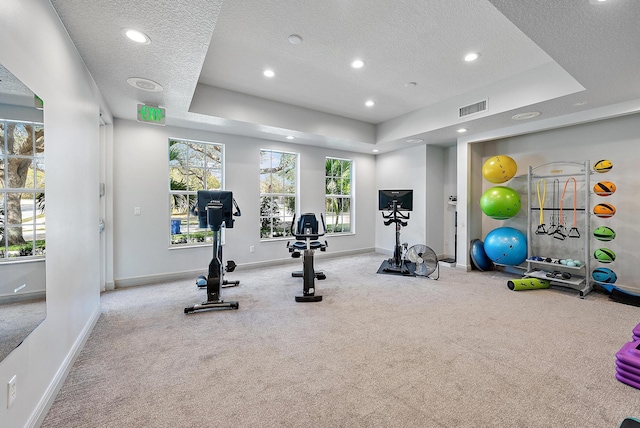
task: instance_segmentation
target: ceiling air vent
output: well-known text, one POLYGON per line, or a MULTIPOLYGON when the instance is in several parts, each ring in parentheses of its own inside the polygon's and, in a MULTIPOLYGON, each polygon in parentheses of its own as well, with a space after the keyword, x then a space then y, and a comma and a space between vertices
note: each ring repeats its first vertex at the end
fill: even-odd
POLYGON ((486 111, 487 109, 487 99, 467 106, 459 108, 459 117, 463 117, 481 112, 486 111))

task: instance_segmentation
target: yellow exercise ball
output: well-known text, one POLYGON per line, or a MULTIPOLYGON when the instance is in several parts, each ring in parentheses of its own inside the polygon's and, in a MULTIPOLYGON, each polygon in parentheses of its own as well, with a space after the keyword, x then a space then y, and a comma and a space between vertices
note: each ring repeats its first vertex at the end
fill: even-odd
POLYGON ((498 155, 490 158, 485 162, 482 168, 482 173, 485 179, 492 183, 505 183, 514 177, 517 172, 517 164, 511 157, 503 155, 498 155))

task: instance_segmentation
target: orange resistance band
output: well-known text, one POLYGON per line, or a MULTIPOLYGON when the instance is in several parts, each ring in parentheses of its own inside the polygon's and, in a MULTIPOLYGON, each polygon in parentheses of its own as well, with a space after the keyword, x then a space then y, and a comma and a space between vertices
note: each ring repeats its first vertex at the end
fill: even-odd
POLYGON ((577 204, 576 200, 577 186, 576 178, 571 177, 566 180, 560 203, 560 213, 559 224, 562 225, 563 221, 563 202, 569 181, 573 179, 574 185, 573 209, 573 227, 577 229, 577 204))

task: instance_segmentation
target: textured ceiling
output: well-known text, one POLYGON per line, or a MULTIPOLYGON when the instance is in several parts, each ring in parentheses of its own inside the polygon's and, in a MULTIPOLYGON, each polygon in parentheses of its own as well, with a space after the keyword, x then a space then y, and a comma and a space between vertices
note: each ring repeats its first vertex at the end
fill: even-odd
POLYGON ((152 0, 111 0, 107 2, 79 0, 51 0, 115 118, 135 119, 135 104, 145 102, 165 106, 168 124, 278 140, 288 133, 295 133, 297 142, 371 152, 372 144, 386 151, 405 146, 404 139, 417 136, 432 144, 453 144, 458 136, 456 129, 463 126, 476 135, 513 125, 512 114, 534 109, 542 113, 533 123, 556 119, 557 126, 640 110, 640 25, 640 0, 610 0, 601 4, 593 0, 400 0, 396 1, 368 0, 152 0), (242 110, 242 99, 254 105, 257 99, 277 101, 320 114, 329 114, 374 127, 377 141, 337 138, 297 129, 294 125, 284 130, 259 118, 239 120, 231 109, 242 110), (189 111, 199 88, 221 90, 235 102, 217 106, 216 114, 189 111), (489 100, 489 112, 465 119, 435 118, 442 113, 484 98, 489 100), (164 92, 149 94, 125 83, 130 76, 151 79, 163 85, 164 92), (140 29, 152 37, 151 45, 135 46, 120 34, 125 26, 140 29), (468 51, 480 51, 480 60, 470 64, 461 60, 468 51), (357 56, 367 61, 364 69, 352 70, 348 64, 357 56), (303 42, 293 46, 286 39, 291 34, 301 35, 303 42), (267 80, 260 72, 270 66, 278 74, 267 80), (377 101, 373 109, 362 106, 365 98, 377 101), (415 87, 404 86, 409 82, 417 82, 415 87), (625 109, 611 108, 625 103, 625 109))
POLYGON ((509 0, 490 0, 501 12, 525 33, 560 65, 588 90, 583 97, 585 101, 591 101, 596 104, 625 101, 640 98, 640 15, 640 0, 610 0, 606 3, 596 5, 597 0, 562 1, 554 0, 537 0, 535 8, 521 10, 517 2, 509 0))
POLYGON ((129 0, 90 1, 81 0, 51 0, 53 5, 112 111, 115 117, 135 119, 135 107, 138 102, 162 105, 172 110, 187 111, 214 29, 222 0, 145 0, 133 2, 129 0), (144 92, 129 85, 126 80, 132 77, 145 78, 159 83, 165 90, 156 93, 144 92), (122 31, 126 28, 134 28, 145 32, 151 39, 152 43, 148 45, 136 45, 123 36, 122 31))

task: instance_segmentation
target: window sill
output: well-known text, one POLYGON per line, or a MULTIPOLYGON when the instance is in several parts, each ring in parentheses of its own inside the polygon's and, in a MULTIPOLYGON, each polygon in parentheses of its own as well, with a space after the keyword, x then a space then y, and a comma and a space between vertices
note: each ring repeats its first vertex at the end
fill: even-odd
POLYGON ((193 249, 196 248, 211 247, 212 243, 210 242, 208 243, 189 244, 177 245, 172 245, 167 248, 170 250, 193 249))
MULTIPOLYGON (((287 236, 289 237, 268 238, 264 238, 260 239, 261 244, 262 243, 288 241, 295 240, 295 236, 287 236)), ((349 233, 345 233, 329 234, 321 235, 319 239, 322 238, 328 238, 328 237, 332 238, 346 236, 354 236, 357 234, 354 232, 347 232, 349 233)))
POLYGON ((344 233, 326 234, 325 237, 329 237, 334 238, 332 237, 350 236, 354 236, 357 234, 354 232, 346 232, 344 233))
POLYGON ((287 236, 287 237, 267 238, 261 238, 260 241, 261 243, 276 242, 280 242, 293 240, 296 238, 293 236, 287 236))
POLYGON ((33 256, 31 257, 25 257, 15 258, 1 259, 0 261, 0 265, 16 264, 29 263, 34 263, 45 262, 47 257, 43 256, 33 256))

